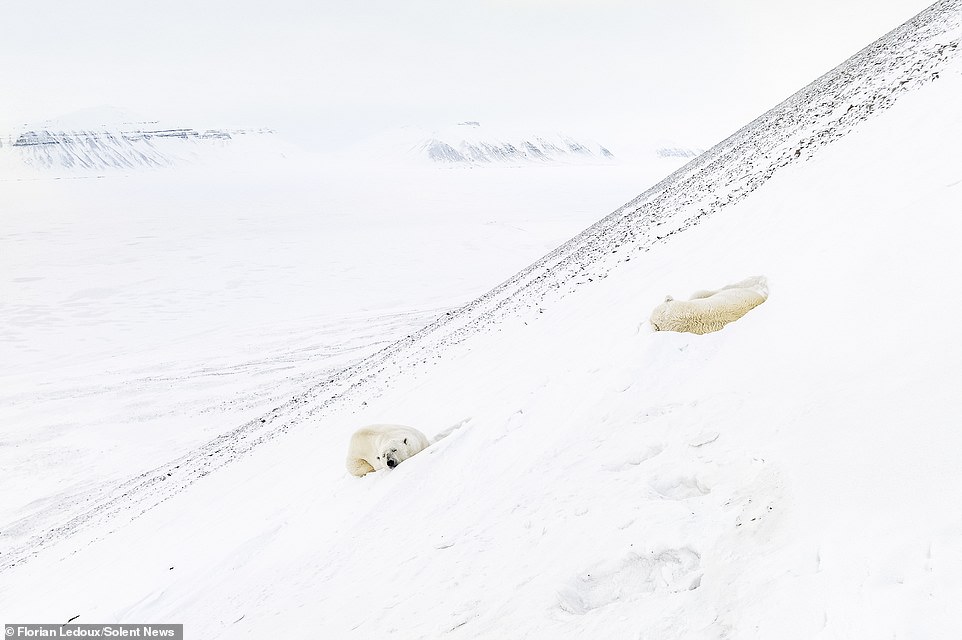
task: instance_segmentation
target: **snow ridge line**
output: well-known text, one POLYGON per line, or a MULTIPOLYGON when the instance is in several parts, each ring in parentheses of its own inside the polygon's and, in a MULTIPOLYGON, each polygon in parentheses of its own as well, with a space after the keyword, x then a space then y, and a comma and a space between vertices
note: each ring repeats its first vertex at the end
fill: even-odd
POLYGON ((962 0, 942 0, 867 47, 603 219, 482 296, 454 312, 447 313, 424 328, 325 379, 266 414, 216 438, 185 455, 124 482, 89 509, 1 554, 0 573, 27 561, 51 545, 95 524, 108 525, 85 542, 91 543, 186 489, 190 484, 297 426, 312 424, 334 406, 378 395, 398 375, 438 358, 441 352, 508 318, 540 313, 549 303, 576 291, 578 287, 606 277, 618 264, 629 261, 632 253, 643 252, 749 195, 782 168, 808 159, 905 95, 937 79, 958 56, 962 15, 962 0))

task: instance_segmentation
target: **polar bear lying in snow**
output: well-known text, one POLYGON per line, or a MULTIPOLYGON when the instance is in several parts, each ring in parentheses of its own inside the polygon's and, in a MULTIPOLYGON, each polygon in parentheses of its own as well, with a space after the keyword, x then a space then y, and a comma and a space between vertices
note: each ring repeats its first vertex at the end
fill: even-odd
POLYGON ((671 296, 667 296, 664 303, 655 308, 650 317, 650 321, 655 331, 670 331, 703 334, 720 330, 727 324, 740 318, 750 310, 766 301, 768 296, 767 282, 764 276, 755 276, 713 291, 703 290, 694 293, 688 301, 674 300, 671 296))
POLYGON ((394 467, 428 447, 430 443, 427 437, 421 432, 414 428, 398 425, 378 424, 360 428, 351 436, 346 464, 348 471, 355 476, 362 476, 370 472, 394 467))

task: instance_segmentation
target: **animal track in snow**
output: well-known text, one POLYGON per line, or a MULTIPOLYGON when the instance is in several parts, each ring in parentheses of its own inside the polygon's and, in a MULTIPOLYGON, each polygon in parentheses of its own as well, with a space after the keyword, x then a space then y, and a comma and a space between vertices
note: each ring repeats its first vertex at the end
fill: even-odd
POLYGON ((649 483, 652 489, 660 496, 667 499, 676 500, 683 500, 689 498, 704 496, 710 493, 711 489, 695 476, 673 476, 671 477, 656 477, 649 483))
POLYGON ((700 448, 715 442, 720 436, 720 432, 716 431, 706 431, 689 441, 689 446, 693 448, 700 448))
POLYGON ((575 615, 581 615, 616 602, 630 601, 646 594, 665 593, 675 593, 697 589, 701 584, 700 555, 690 548, 682 547, 644 555, 629 553, 619 561, 608 566, 601 566, 575 579, 570 586, 559 593, 559 605, 562 610, 575 615))

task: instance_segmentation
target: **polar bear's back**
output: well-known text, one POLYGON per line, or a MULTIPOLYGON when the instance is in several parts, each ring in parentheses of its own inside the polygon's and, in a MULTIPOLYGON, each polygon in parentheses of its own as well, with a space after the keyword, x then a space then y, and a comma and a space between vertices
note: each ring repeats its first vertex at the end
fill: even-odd
POLYGON ((752 309, 766 301, 768 296, 767 280, 763 276, 755 276, 714 291, 698 291, 688 300, 674 300, 670 296, 652 312, 650 321, 655 331, 669 331, 702 334, 718 331, 727 324, 739 319, 752 309))
POLYGON ((763 301, 767 299, 769 291, 766 276, 753 276, 736 283, 730 284, 718 290, 699 290, 692 294, 689 299, 693 300, 706 298, 714 295, 722 291, 733 289, 746 289, 754 291, 763 297, 763 301))
POLYGON ((384 441, 396 438, 404 438, 413 439, 416 444, 420 445, 422 449, 428 447, 430 442, 426 435, 417 429, 403 425, 393 424, 375 424, 359 428, 352 436, 351 442, 354 443, 356 438, 359 441, 373 441, 375 440, 384 441))

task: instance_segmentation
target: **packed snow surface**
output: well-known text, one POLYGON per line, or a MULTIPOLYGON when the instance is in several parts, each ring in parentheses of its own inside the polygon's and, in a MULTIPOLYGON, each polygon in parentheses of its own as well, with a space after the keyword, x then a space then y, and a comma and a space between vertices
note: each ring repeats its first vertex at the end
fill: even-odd
POLYGON ((226 435, 114 487, 37 533, 4 536, 0 615, 5 620, 182 622, 194 637, 473 638, 954 638, 962 633, 962 472, 956 457, 962 448, 962 343, 953 334, 961 306, 952 288, 962 277, 962 167, 955 159, 962 140, 962 64, 958 56, 962 2, 938 3, 497 288, 400 341, 319 381, 226 435), (665 295, 718 288, 752 275, 766 275, 771 290, 767 302, 719 332, 702 336, 651 331, 644 320, 665 295), (355 427, 391 421, 448 436, 393 470, 353 479, 344 468, 347 439, 355 427))

